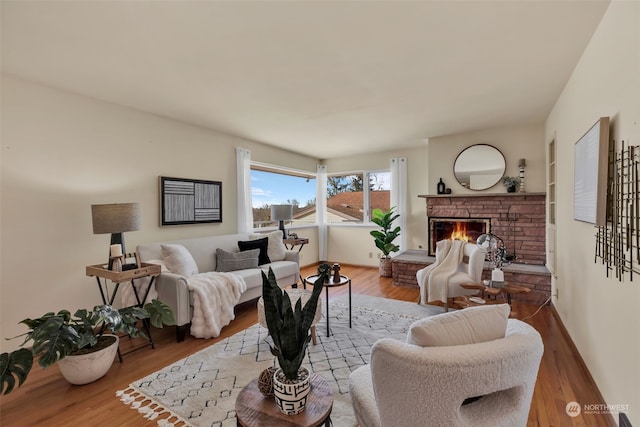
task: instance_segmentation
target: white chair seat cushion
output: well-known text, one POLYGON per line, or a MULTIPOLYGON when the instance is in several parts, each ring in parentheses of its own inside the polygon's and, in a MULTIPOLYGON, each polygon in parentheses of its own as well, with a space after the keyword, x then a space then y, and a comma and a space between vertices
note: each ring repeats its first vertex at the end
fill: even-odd
POLYGON ((508 304, 499 304, 463 309, 421 319, 412 324, 408 333, 406 343, 425 347, 430 346, 448 346, 472 344, 485 342, 500 339, 505 337, 510 308, 508 304))

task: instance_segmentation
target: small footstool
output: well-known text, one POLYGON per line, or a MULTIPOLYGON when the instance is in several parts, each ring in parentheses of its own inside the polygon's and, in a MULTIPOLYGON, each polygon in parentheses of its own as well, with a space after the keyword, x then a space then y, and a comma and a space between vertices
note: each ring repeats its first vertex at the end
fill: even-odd
MULTIPOLYGON (((311 296, 312 292, 302 289, 290 289, 285 291, 287 292, 295 310, 295 305, 298 300, 302 298, 302 306, 304 306, 311 296)), ((313 345, 317 345, 316 330, 316 325, 320 320, 322 316, 322 304, 319 298, 315 315, 310 329, 313 345)), ((264 312, 264 302, 262 297, 260 297, 257 304, 258 316, 258 320, 260 325, 267 328, 266 318, 264 312)))

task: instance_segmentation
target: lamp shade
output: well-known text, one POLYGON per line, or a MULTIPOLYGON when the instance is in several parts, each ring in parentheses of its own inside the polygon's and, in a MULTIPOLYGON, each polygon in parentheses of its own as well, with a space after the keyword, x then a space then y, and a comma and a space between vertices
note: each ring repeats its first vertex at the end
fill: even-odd
POLYGON ((130 231, 135 231, 140 229, 140 209, 138 203, 119 203, 117 204, 100 204, 91 206, 92 213, 93 233, 98 234, 120 233, 130 231))
POLYGON ((519 164, 517 165, 521 168, 527 167, 526 166, 526 159, 522 158, 524 159, 519 159, 519 164))
POLYGON ((288 220, 292 219, 293 213, 293 205, 271 205, 271 220, 277 221, 281 221, 288 220))

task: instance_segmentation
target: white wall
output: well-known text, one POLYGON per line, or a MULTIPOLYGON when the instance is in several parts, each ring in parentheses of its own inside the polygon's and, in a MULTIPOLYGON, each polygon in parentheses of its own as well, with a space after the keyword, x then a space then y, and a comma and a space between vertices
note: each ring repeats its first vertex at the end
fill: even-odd
MULTIPOLYGON (((640 382, 640 317, 637 303, 640 299, 640 280, 636 274, 632 283, 627 277, 623 283, 612 277, 607 278, 604 266, 593 262, 595 247, 594 226, 573 220, 573 145, 602 116, 611 116, 612 138, 619 143, 622 139, 635 145, 640 144, 640 1, 613 1, 548 118, 545 128, 545 138, 547 143, 555 138, 557 150, 557 279, 553 281, 554 304, 604 398, 608 404, 628 404, 630 419, 634 425, 640 425, 640 394, 637 389, 640 382)), ((578 402, 583 405, 597 402, 578 402)))
POLYGON ((452 135, 430 138, 429 143, 429 181, 428 194, 437 194, 436 185, 441 177, 448 188, 451 188, 453 194, 505 193, 506 189, 501 182, 486 190, 476 191, 462 187, 457 181, 453 172, 453 166, 456 158, 460 152, 471 145, 480 144, 490 144, 502 152, 506 161, 505 176, 519 177, 518 161, 522 158, 526 159, 525 178, 525 192, 546 192, 545 175, 546 168, 545 156, 544 125, 540 124, 535 124, 491 129, 452 135))
MULTIPOLYGON (((1 296, 0 339, 2 352, 16 348, 22 340, 5 341, 3 338, 17 335, 26 329, 16 324, 22 319, 64 309, 90 308, 101 301, 95 279, 85 276, 85 266, 106 261, 110 235, 92 235, 90 205, 99 203, 140 202, 142 217, 141 231, 125 233, 126 248, 132 252, 138 243, 236 232, 236 171, 235 146, 251 148, 253 160, 315 172, 317 160, 142 112, 48 88, 9 76, 2 75, 1 182, 1 251, 0 282, 1 296), (223 223, 217 224, 159 227, 159 176, 166 176, 223 181, 223 223)), ((303 263, 312 263, 318 259, 315 244, 304 248, 303 263)), ((298 233, 316 240, 315 229, 298 233)))

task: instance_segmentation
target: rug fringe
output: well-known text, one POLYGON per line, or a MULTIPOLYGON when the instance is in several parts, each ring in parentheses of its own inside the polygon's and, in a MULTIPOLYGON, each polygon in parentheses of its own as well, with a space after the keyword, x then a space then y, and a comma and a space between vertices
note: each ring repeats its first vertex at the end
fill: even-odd
POLYGON ((152 399, 143 394, 134 387, 130 385, 127 389, 116 391, 116 396, 125 404, 141 413, 145 419, 152 420, 157 420, 158 427, 192 427, 192 425, 182 418, 152 399), (160 416, 167 414, 170 416, 158 419, 160 416))

